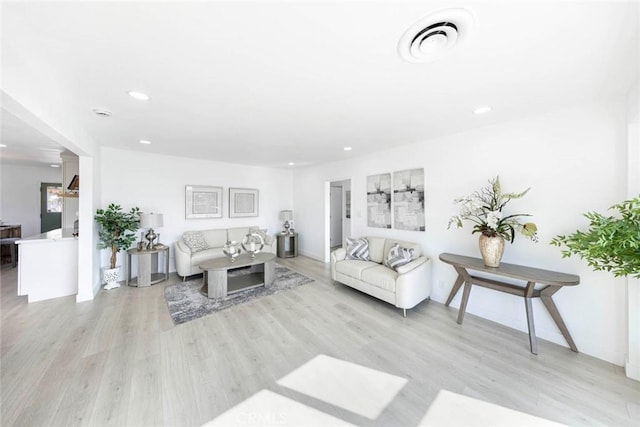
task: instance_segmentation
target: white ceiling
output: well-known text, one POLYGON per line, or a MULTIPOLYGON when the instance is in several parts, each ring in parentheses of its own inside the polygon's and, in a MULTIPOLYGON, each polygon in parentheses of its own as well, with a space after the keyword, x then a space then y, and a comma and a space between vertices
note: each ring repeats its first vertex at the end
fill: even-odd
POLYGON ((0 148, 0 160, 4 163, 38 166, 49 166, 53 164, 61 166, 62 162, 60 154, 67 150, 63 147, 38 131, 28 125, 23 121, 4 109, 0 107, 0 138, 6 147, 0 148))
POLYGON ((104 146, 239 163, 286 167, 288 162, 304 165, 336 160, 396 145, 408 144, 599 97, 624 94, 639 75, 638 1, 317 1, 262 1, 156 2, 8 2, 2 3, 2 45, 45 63, 69 94, 71 109, 60 114, 72 114, 81 119, 88 134, 104 146), (468 42, 437 62, 421 64, 407 63, 397 54, 397 45, 405 30, 425 15, 450 6, 467 8, 475 17, 473 32, 468 42), (133 88, 151 95, 150 102, 135 101, 125 93, 133 88), (471 112, 480 104, 494 107, 490 114, 476 116, 471 112), (93 115, 92 108, 105 108, 114 112, 110 119, 93 115), (142 146, 139 139, 152 140, 152 145, 142 146), (352 152, 343 152, 343 146, 353 146, 352 152))

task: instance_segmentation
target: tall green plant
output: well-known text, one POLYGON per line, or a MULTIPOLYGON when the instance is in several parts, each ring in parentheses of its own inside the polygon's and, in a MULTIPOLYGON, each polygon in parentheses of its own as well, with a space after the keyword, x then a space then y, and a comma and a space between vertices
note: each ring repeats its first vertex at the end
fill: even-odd
POLYGON ((135 239, 135 232, 139 229, 140 217, 139 219, 140 211, 138 207, 134 207, 128 212, 124 212, 120 206, 112 203, 105 209, 99 209, 96 211, 95 220, 102 227, 99 231, 99 238, 98 249, 111 249, 110 266, 112 269, 116 267, 117 255, 120 250, 128 249, 135 239))
POLYGON ((585 232, 578 230, 572 234, 557 236, 551 241, 551 245, 567 247, 562 252, 563 257, 577 255, 585 261, 595 270, 612 272, 616 276, 632 276, 640 279, 640 198, 637 197, 609 207, 610 210, 617 209, 618 216, 606 216, 596 212, 590 212, 583 215, 590 220, 589 229, 585 232))

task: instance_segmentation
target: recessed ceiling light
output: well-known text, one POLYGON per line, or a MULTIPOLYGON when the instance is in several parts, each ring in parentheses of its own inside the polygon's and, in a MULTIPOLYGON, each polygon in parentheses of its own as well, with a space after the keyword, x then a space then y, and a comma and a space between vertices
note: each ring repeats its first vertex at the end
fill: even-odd
POLYGON ((57 164, 51 164, 50 167, 54 168, 58 168, 61 166, 57 164))
POLYGON ((2 144, 0 144, 0 148, 6 148, 7 146, 8 145, 2 144))
POLYGON ((294 162, 290 162, 289 161, 288 166, 293 166, 296 164, 294 162))
POLYGON ((105 109, 95 108, 94 107, 93 111, 96 115, 106 117, 110 117, 112 114, 112 112, 105 109))
POLYGON ((133 98, 139 100, 143 100, 145 101, 150 99, 148 95, 140 92, 134 91, 128 91, 127 93, 133 98))
POLYGON ((348 146, 346 147, 344 147, 344 151, 351 151, 352 149, 352 147, 348 146))
POLYGON ((151 141, 147 140, 140 140, 139 143, 148 145, 151 144, 151 141))
POLYGON ((489 112, 493 109, 489 106, 481 106, 483 107, 479 107, 474 110, 473 113, 477 115, 484 114, 489 112))

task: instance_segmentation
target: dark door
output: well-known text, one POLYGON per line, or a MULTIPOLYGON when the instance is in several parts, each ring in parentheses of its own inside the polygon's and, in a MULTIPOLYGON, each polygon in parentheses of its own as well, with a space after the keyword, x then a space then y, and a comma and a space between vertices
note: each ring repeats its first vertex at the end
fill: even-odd
POLYGON ((61 228, 62 199, 59 195, 62 191, 61 183, 41 183, 41 234, 56 229, 61 228))

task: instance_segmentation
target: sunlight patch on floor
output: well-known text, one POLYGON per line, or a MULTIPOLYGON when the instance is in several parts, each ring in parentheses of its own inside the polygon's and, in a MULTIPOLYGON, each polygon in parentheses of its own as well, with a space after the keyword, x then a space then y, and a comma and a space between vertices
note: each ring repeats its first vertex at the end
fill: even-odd
POLYGON ((408 381, 403 378, 353 363, 341 360, 324 355, 319 355, 278 381, 277 384, 304 394, 370 419, 376 419, 408 381))
POLYGON ((355 427, 354 425, 275 393, 268 390, 262 390, 204 425, 206 427, 256 426, 274 426, 343 427, 355 427))
POLYGON ((432 426, 445 427, 469 426, 480 427, 560 427, 564 425, 528 414, 476 399, 444 390, 440 390, 425 416, 418 427, 428 427, 432 426))

